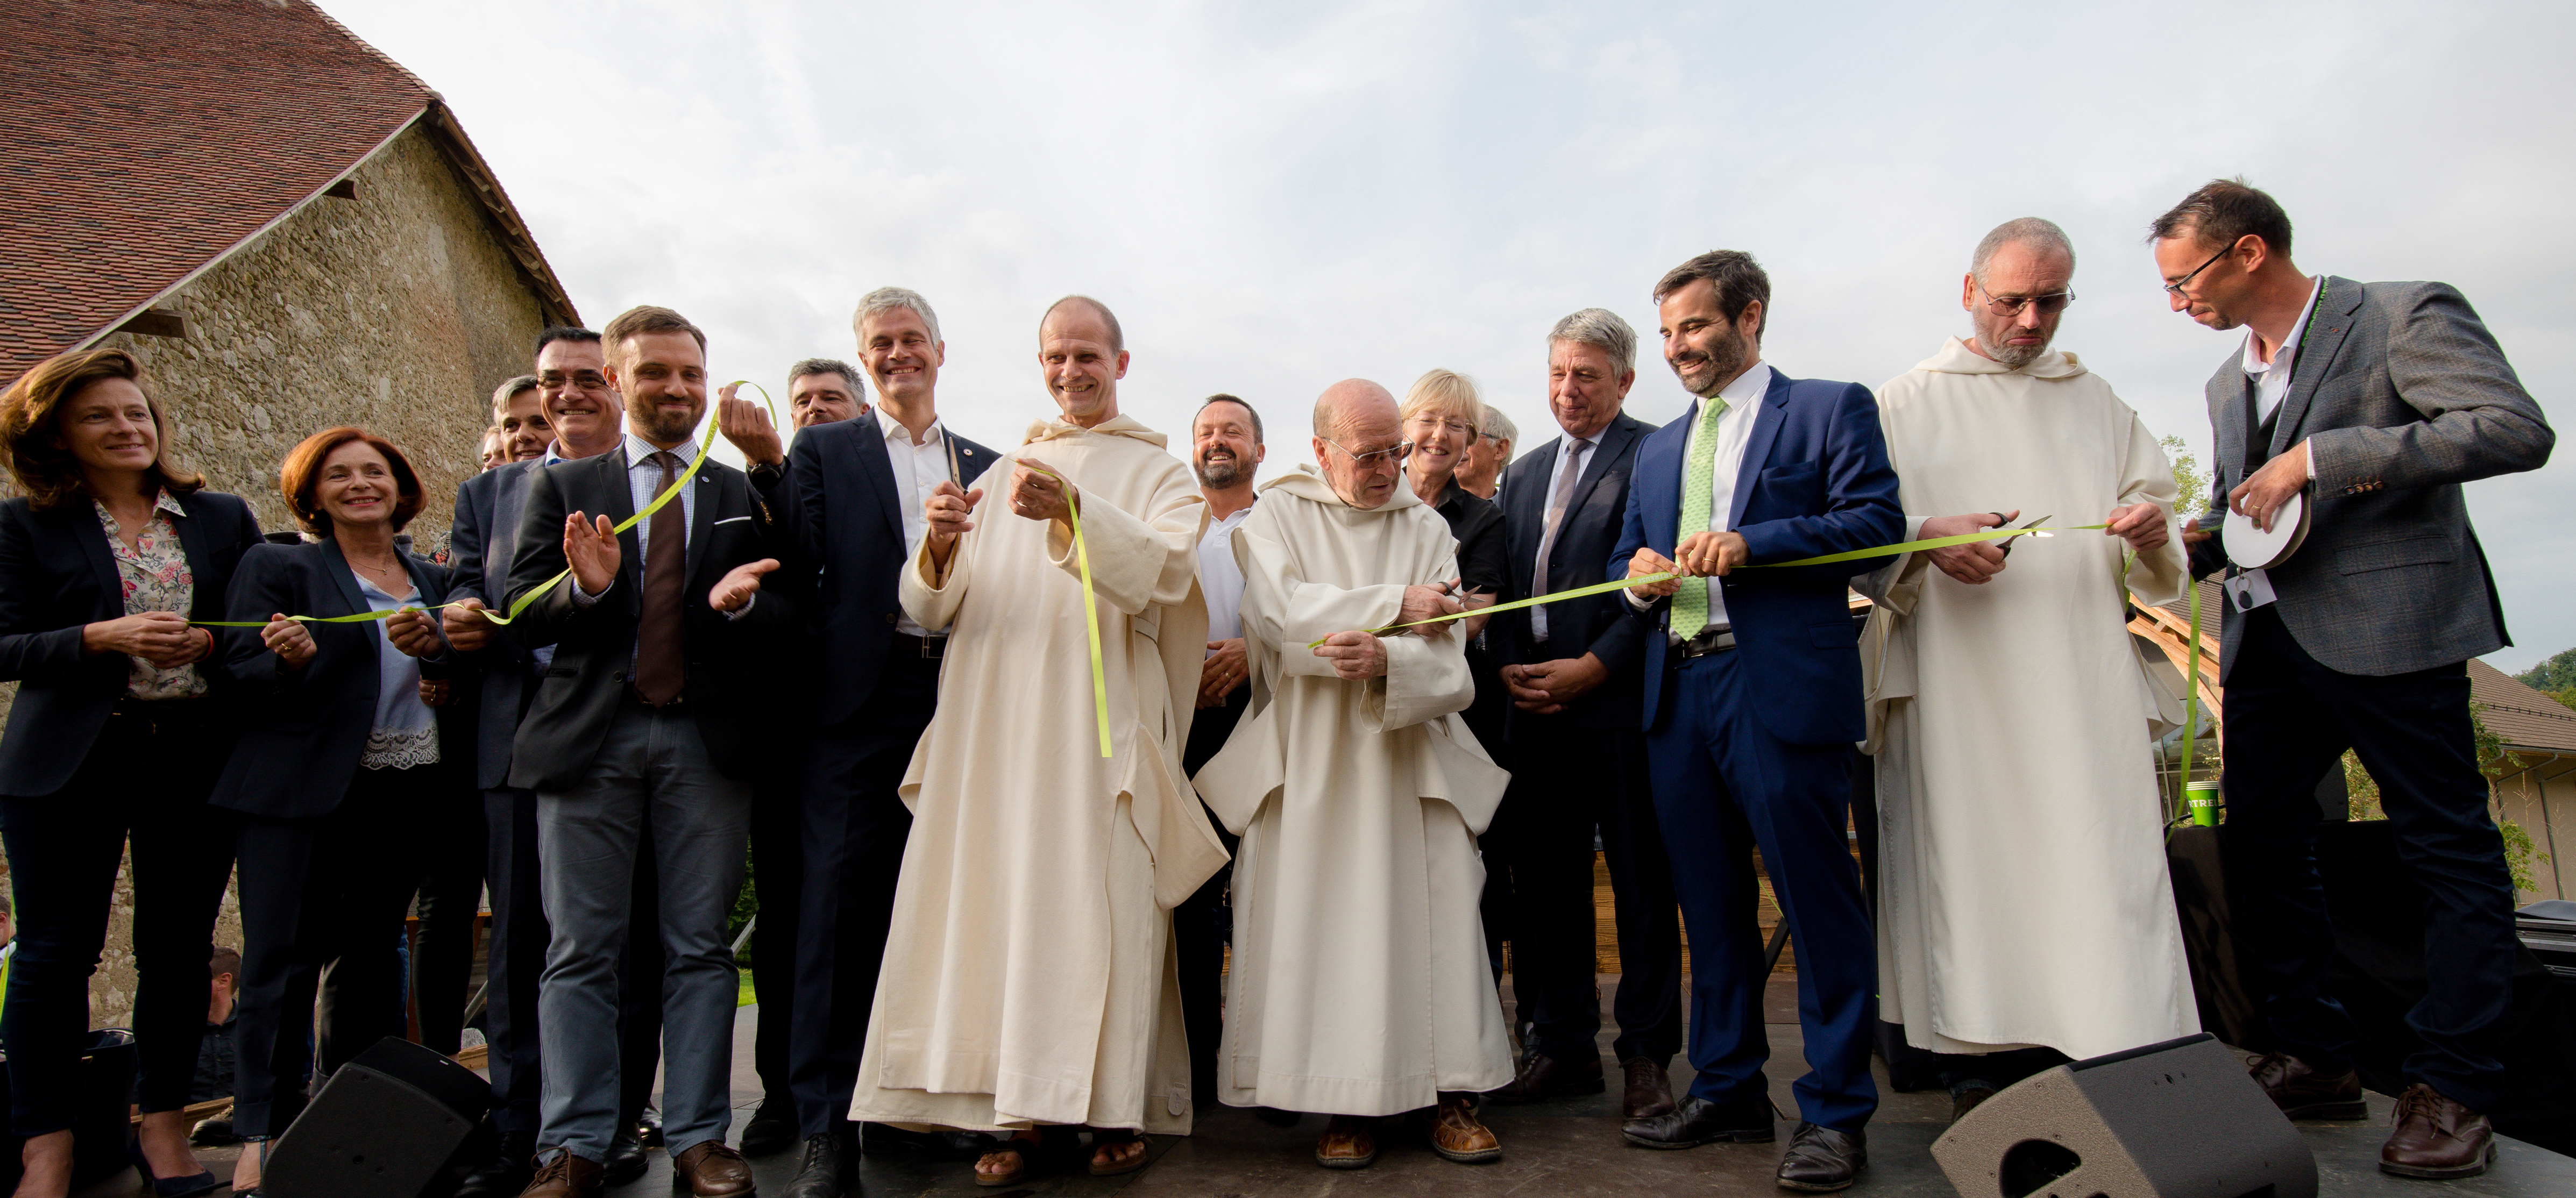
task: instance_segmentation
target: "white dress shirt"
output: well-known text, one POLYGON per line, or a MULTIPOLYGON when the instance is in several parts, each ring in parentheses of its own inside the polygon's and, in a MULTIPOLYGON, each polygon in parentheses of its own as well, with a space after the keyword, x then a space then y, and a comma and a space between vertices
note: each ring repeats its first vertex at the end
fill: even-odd
MULTIPOLYGON (((2258 422, 2270 420, 2285 399, 2298 350, 2322 291, 2325 275, 2320 273, 2296 321, 2267 364, 2258 356, 2258 336, 2249 328, 2243 351, 2242 370, 2256 386, 2256 416, 2258 422)), ((2306 456, 2302 442, 2303 467, 2313 479, 2313 459, 2306 456)))
POLYGON ((1251 515, 1254 505, 1248 505, 1227 516, 1210 522, 1197 545, 1198 575, 1208 614, 1208 640, 1213 641, 1241 638, 1239 607, 1245 588, 1244 575, 1234 556, 1230 535, 1251 515))
MULTIPOLYGON (((1597 446, 1597 436, 1588 440, 1569 436, 1563 439, 1542 503, 1542 520, 1546 519, 1558 496, 1578 484, 1592 452, 1597 446)), ((1548 574, 1547 563, 1554 547, 1556 536, 1561 534, 1564 515, 1558 514, 1556 528, 1543 528, 1533 578, 1548 574)), ((1532 637, 1537 643, 1549 640, 1546 604, 1529 608, 1532 637)), ((1549 576, 1546 589, 1565 589, 1557 585, 1560 581, 1549 576)))
MULTIPOLYGON (((1714 454, 1707 531, 1715 532, 1730 529, 1732 501, 1752 428, 1773 373, 1767 363, 1757 363, 1723 388, 1717 397, 1729 405, 1717 418, 1714 434, 1718 439, 1714 454)), ((1724 604, 1722 585, 1715 579, 1687 578, 1680 581, 1683 587, 1701 586, 1708 589, 1708 630, 1725 630, 1731 627, 1724 604)), ((1692 429, 1684 449, 1684 469, 1695 454, 1700 437, 1709 433, 1709 427, 1697 420, 1695 410, 1692 429)), ((1632 603, 1643 609, 1648 602, 1633 589, 1624 592, 1632 603)))
MULTIPOLYGON (((877 415, 898 497, 907 558, 917 554, 927 531, 925 506, 939 482, 955 480, 943 426, 935 420, 916 445, 908 428, 882 410, 877 415)), ((899 612, 896 628, 903 634, 919 637, 933 635, 906 612, 899 612)))

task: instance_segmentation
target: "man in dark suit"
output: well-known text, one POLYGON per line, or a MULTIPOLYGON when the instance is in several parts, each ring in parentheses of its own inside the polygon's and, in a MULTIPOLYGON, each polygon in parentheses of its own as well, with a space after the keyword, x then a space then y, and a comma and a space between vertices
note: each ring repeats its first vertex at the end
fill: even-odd
POLYGON ((1810 1072, 1793 1085, 1802 1121, 1776 1175, 1781 1187, 1815 1193, 1849 1187, 1866 1163, 1863 1127, 1877 1105, 1869 1061, 1874 1015, 1875 942, 1847 837, 1851 758, 1865 731, 1858 656, 1846 601, 1848 579, 1869 561, 1737 573, 1739 569, 1896 543, 1904 523, 1873 397, 1859 384, 1788 379, 1758 360, 1770 286, 1750 254, 1713 250, 1676 267, 1655 288, 1667 362, 1700 402, 1640 446, 1611 573, 1633 577, 1677 570, 1687 576, 1630 589, 1628 602, 1646 628, 1642 709, 1655 802, 1692 948, 1694 998, 1689 1046, 1697 1077, 1673 1112, 1625 1125, 1628 1142, 1655 1149, 1775 1139, 1766 1084, 1762 1000, 1765 973, 1750 850, 1758 846, 1797 947, 1799 1011, 1810 1072))
MULTIPOLYGON (((1592 844, 1597 830, 1614 895, 1621 977, 1613 1007, 1621 1032, 1612 1049, 1624 1070, 1622 1112, 1631 1119, 1660 1115, 1674 1106, 1666 1069, 1682 1043, 1680 931, 1670 869, 1657 828, 1640 719, 1641 669, 1648 632, 1614 593, 1508 612, 1498 619, 1509 663, 1500 671, 1514 703, 1507 729, 1517 768, 1486 844, 1499 872, 1507 873, 1519 920, 1514 932, 1515 990, 1525 1023, 1537 1026, 1514 1081, 1492 1095, 1505 1102, 1601 1091, 1592 844)), ((1593 307, 1559 320, 1549 336, 1549 399, 1563 434, 1510 467, 1504 501, 1514 600, 1585 585, 1618 543, 1637 448, 1655 429, 1620 410, 1635 379, 1636 332, 1615 313, 1593 307)))
POLYGON ((512 627, 526 644, 555 649, 514 743, 509 783, 536 792, 545 906, 553 932, 541 993, 545 1077, 539 1152, 550 1153, 525 1194, 538 1198, 596 1195, 619 1117, 620 1069, 615 1017, 618 949, 625 935, 638 834, 650 818, 663 942, 664 1122, 677 1176, 700 1198, 750 1194, 753 1184, 743 1159, 725 1143, 736 983, 725 921, 742 881, 758 730, 775 718, 765 660, 796 613, 784 592, 758 593, 760 576, 779 567, 772 515, 741 472, 709 460, 688 477, 692 432, 707 410, 703 334, 672 310, 642 306, 621 314, 604 329, 609 382, 623 395, 630 429, 620 450, 547 468, 532 478, 509 577, 510 597, 536 596, 512 627), (668 495, 652 513, 621 534, 613 526, 668 495))
POLYGON ((2465 661, 2509 644, 2492 576, 2466 513, 2463 482, 2543 466, 2555 437, 2482 322, 2457 290, 2441 283, 2371 283, 2302 274, 2292 262, 2290 218, 2272 198, 2236 179, 2206 184, 2150 226, 2170 305, 2211 329, 2251 328, 2206 386, 2218 467, 2209 510, 2186 530, 2195 574, 2227 573, 2221 672, 2227 691, 2224 850, 2274 1050, 2255 1061, 2254 1078, 2292 1117, 2363 1118, 2367 1113, 2351 1058, 2355 1029, 2326 986, 2334 940, 2313 855, 2316 781, 2350 748, 2377 781, 2408 872, 2427 890, 2426 996, 2408 1016, 2424 1044, 2403 1066, 2408 1082, 2381 1168, 2405 1176, 2444 1178, 2482 1173, 2494 1150, 2486 1117, 2500 1095, 2499 1047, 2514 955, 2513 888, 2474 749, 2465 661), (2246 522, 2267 530, 2291 497, 2305 495, 2310 531, 2288 559, 2254 571, 2228 565, 2226 536, 2246 522))
POLYGON ((794 1033, 789 1046, 789 1081, 806 1152, 786 1198, 837 1198, 856 1181, 859 1146, 847 1119, 912 817, 896 790, 936 706, 942 637, 913 624, 896 599, 899 574, 926 532, 923 504, 942 481, 969 489, 997 455, 939 424, 934 391, 944 351, 933 309, 918 293, 890 286, 863 296, 853 317, 860 356, 880 395, 876 410, 855 420, 805 427, 795 439, 788 470, 796 532, 795 570, 815 594, 809 623, 813 655, 827 663, 804 706, 810 717, 800 794, 804 889, 795 954, 794 1033))

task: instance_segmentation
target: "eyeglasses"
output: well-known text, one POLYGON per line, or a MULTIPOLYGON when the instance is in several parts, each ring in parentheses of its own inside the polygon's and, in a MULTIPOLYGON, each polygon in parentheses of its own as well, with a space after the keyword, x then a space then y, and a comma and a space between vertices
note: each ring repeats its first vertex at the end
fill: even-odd
POLYGON ((1416 426, 1445 431, 1450 433, 1473 438, 1474 432, 1473 427, 1462 421, 1450 419, 1440 419, 1417 417, 1413 422, 1416 426))
POLYGON ((1374 469, 1383 465, 1394 465, 1402 462, 1414 448, 1414 444, 1409 441, 1399 443, 1393 446, 1364 453, 1355 452, 1328 438, 1320 438, 1352 459, 1354 463, 1363 469, 1374 469))
POLYGON ((2035 305, 2041 315, 2054 315, 2063 311, 2076 297, 2072 291, 2036 296, 1993 296, 1978 285, 1979 293, 1986 296, 1986 303, 1992 313, 2002 317, 2017 317, 2026 305, 2035 305))
POLYGON ((2211 265, 2230 254, 2235 246, 2231 245, 2224 248, 2177 281, 2163 285, 2163 290, 2172 296, 2185 298, 2184 287, 2211 265))

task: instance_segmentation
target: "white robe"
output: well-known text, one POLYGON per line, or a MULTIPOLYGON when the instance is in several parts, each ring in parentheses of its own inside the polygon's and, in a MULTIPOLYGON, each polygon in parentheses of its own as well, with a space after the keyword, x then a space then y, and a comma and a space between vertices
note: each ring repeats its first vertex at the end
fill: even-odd
MULTIPOLYGON (((2122 572, 2125 543, 2096 530, 2017 539, 2004 571, 1980 587, 1944 576, 1923 554, 1908 555, 1857 584, 1879 602, 1863 644, 1880 812, 1879 972, 1882 1018, 1904 1024, 1910 1045, 1954 1054, 2047 1045, 2079 1060, 2199 1030, 2163 848, 2163 818, 2151 747, 2168 700, 2124 625, 2123 585, 2151 604, 2178 597, 2185 569, 2179 533, 2122 572)), ((1940 353, 1881 388, 1878 407, 1910 532, 1930 517, 2019 509, 2018 525, 2044 516, 2054 526, 2102 523, 2112 508, 2153 501, 2171 518, 2177 490, 2166 457, 2137 415, 2070 354, 2052 352, 2016 371, 1977 355, 1954 336, 1940 353)))
POLYGON ((927 542, 902 574, 904 609, 925 628, 949 631, 936 714, 918 745, 900 792, 914 814, 850 1118, 987 1130, 1065 1123, 1186 1134, 1192 1111, 1168 912, 1221 866, 1225 855, 1179 767, 1205 644, 1205 614, 1193 572, 1205 505, 1187 469, 1142 424, 1121 416, 1090 430, 1051 420, 1032 427, 1027 443, 989 468, 972 530, 961 536, 944 580, 931 569, 927 542), (1101 756, 1077 554, 1062 526, 1012 515, 1004 491, 1021 456, 1062 471, 1078 489, 1100 620, 1113 756, 1101 756))
POLYGON ((1485 875, 1476 844, 1508 782, 1458 716, 1475 695, 1459 629, 1440 637, 1386 636, 1387 675, 1362 682, 1342 680, 1307 644, 1336 632, 1382 628, 1397 621, 1404 586, 1454 578, 1456 543, 1445 522, 1403 485, 1381 509, 1351 508, 1307 467, 1272 480, 1233 542, 1246 582, 1240 616, 1251 666, 1252 705, 1222 751, 1196 776, 1202 795, 1230 828, 1242 833, 1233 880, 1234 942, 1220 1060, 1219 1096, 1226 1104, 1368 1117, 1432 1107, 1441 1091, 1486 1091, 1509 1081, 1513 1068, 1478 911, 1485 875))

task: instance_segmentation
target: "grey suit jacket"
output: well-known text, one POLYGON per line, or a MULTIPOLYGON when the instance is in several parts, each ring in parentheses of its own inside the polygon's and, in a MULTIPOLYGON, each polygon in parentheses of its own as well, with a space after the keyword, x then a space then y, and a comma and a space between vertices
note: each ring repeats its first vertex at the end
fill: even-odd
MULTIPOLYGON (((2345 674, 2386 676, 2457 663, 2510 644, 2492 576, 2466 511, 2463 482, 2541 467, 2555 436, 2483 323, 2456 288, 2433 282, 2364 283, 2330 276, 2299 348, 2290 384, 2265 443, 2249 447, 2249 391, 2239 352, 2232 352, 2205 387, 2217 453, 2210 509, 2199 521, 2220 535, 2194 548, 2193 570, 2202 576, 2223 568, 2227 494, 2263 463, 2307 440, 2312 452, 2311 529, 2301 549, 2268 572, 2282 622, 2310 657, 2345 674)), ((2222 680, 2236 659, 2243 620, 2231 609, 2223 622, 2222 680)))
MULTIPOLYGON (((542 465, 542 459, 508 463, 465 479, 454 502, 450 542, 451 600, 472 596, 491 608, 501 608, 529 480, 542 465)), ((507 785, 513 740, 528 697, 533 695, 534 656, 517 638, 504 632, 484 651, 476 739, 476 786, 493 790, 507 785)))

